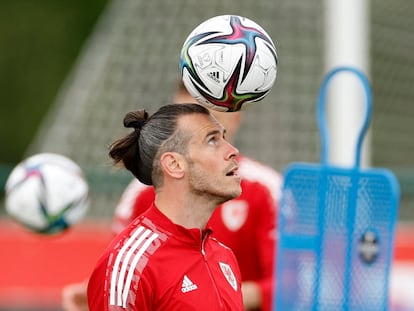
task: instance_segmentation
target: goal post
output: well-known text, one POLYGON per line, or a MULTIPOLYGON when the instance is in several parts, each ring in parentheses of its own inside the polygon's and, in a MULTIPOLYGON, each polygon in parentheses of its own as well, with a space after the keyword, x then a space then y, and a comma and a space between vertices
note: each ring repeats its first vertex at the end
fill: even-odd
MULTIPOLYGON (((339 66, 352 66, 370 76, 370 59, 369 55, 370 41, 370 33, 369 0, 352 0, 346 1, 324 0, 325 25, 324 30, 325 37, 324 48, 325 72, 339 66)), ((361 88, 359 81, 349 74, 340 75, 333 80, 330 88, 328 110, 330 142, 329 159, 331 163, 346 166, 352 166, 354 161, 355 147, 356 138, 361 129, 364 118, 364 92, 361 88)), ((361 166, 370 166, 370 134, 365 136, 361 157, 361 166)))

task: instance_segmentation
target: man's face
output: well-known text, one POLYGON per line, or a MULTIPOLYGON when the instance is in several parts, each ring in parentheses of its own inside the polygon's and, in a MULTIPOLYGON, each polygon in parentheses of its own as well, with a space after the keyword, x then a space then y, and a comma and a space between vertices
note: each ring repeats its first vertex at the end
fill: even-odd
POLYGON ((191 137, 188 147, 188 153, 186 157, 188 164, 187 174, 189 182, 190 191, 200 195, 209 196, 213 199, 219 199, 220 203, 239 196, 241 193, 240 178, 237 173, 238 165, 235 158, 238 154, 238 150, 225 139, 225 131, 223 127, 214 117, 201 114, 192 114, 194 115, 183 116, 179 121, 179 126, 185 131, 191 133, 191 137))

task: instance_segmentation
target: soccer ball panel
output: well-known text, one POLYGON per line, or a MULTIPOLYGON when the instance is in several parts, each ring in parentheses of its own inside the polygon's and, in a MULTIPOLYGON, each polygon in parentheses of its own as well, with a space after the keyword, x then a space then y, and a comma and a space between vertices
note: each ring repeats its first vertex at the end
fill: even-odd
POLYGON ((269 93, 276 79, 278 58, 274 44, 266 32, 256 23, 244 17, 233 15, 225 15, 212 18, 202 23, 193 30, 185 41, 180 54, 180 67, 183 81, 188 90, 199 103, 217 111, 237 111, 245 108, 246 104, 260 101, 269 93))
POLYGON ((183 74, 183 82, 185 86, 188 91, 194 98, 198 102, 202 105, 210 109, 212 109, 218 111, 225 112, 229 110, 225 107, 222 107, 215 105, 200 95, 199 91, 197 90, 196 86, 197 84, 199 88, 200 87, 197 81, 194 81, 192 77, 189 73, 187 69, 184 69, 183 74))
POLYGON ((43 228, 47 225, 45 218, 40 211, 33 213, 33 210, 40 208, 39 205, 42 198, 42 185, 38 177, 32 176, 25 181, 23 187, 21 182, 17 184, 17 182, 24 179, 24 169, 20 167, 11 177, 6 185, 10 185, 16 178, 16 186, 12 190, 14 195, 6 195, 5 204, 6 210, 9 214, 9 215, 25 224, 31 224, 35 227, 43 228))
POLYGON ((5 199, 6 210, 10 216, 31 230, 41 233, 53 233, 63 231, 81 219, 85 214, 89 206, 88 195, 89 188, 81 170, 78 165, 69 159, 60 155, 46 153, 48 154, 39 154, 29 158, 17 165, 13 170, 9 176, 6 185, 6 195, 5 199))
POLYGON ((231 76, 234 71, 238 61, 243 55, 245 49, 243 45, 239 45, 227 46, 223 44, 219 44, 215 45, 213 44, 208 46, 192 46, 188 52, 193 61, 195 71, 206 87, 214 97, 219 98, 223 96, 223 91, 231 76))
POLYGON ((246 77, 240 84, 238 89, 242 93, 248 93, 253 91, 260 92, 265 92, 270 89, 273 85, 275 81, 277 73, 277 67, 274 61, 274 56, 266 43, 262 40, 258 39, 256 43, 258 47, 258 50, 254 57, 249 73, 246 77))

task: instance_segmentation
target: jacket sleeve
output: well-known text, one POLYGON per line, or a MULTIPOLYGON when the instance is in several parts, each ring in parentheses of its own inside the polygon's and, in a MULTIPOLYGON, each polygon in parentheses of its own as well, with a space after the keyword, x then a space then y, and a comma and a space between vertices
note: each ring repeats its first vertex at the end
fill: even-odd
POLYGON ((154 289, 149 280, 147 273, 143 272, 134 271, 135 275, 132 279, 130 286, 126 287, 124 282, 119 288, 118 280, 112 280, 113 261, 117 254, 113 252, 113 248, 119 248, 123 245, 115 238, 109 246, 107 251, 98 261, 88 281, 87 294, 88 305, 90 311, 141 311, 154 310, 154 289))
POLYGON ((153 310, 157 307, 154 304, 154 295, 153 297, 154 290, 151 284, 146 277, 144 273, 140 276, 140 280, 138 286, 138 287, 135 292, 136 296, 135 300, 128 310, 135 311, 148 311, 153 310))

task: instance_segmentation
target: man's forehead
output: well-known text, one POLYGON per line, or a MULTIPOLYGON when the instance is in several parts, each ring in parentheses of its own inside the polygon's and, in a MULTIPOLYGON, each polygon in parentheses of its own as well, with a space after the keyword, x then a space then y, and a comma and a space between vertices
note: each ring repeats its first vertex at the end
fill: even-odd
POLYGON ((184 115, 178 119, 178 126, 180 129, 187 130, 193 132, 198 132, 202 133, 204 131, 208 132, 214 129, 220 130, 220 131, 224 130, 223 127, 216 118, 212 115, 197 113, 194 114, 184 115))

